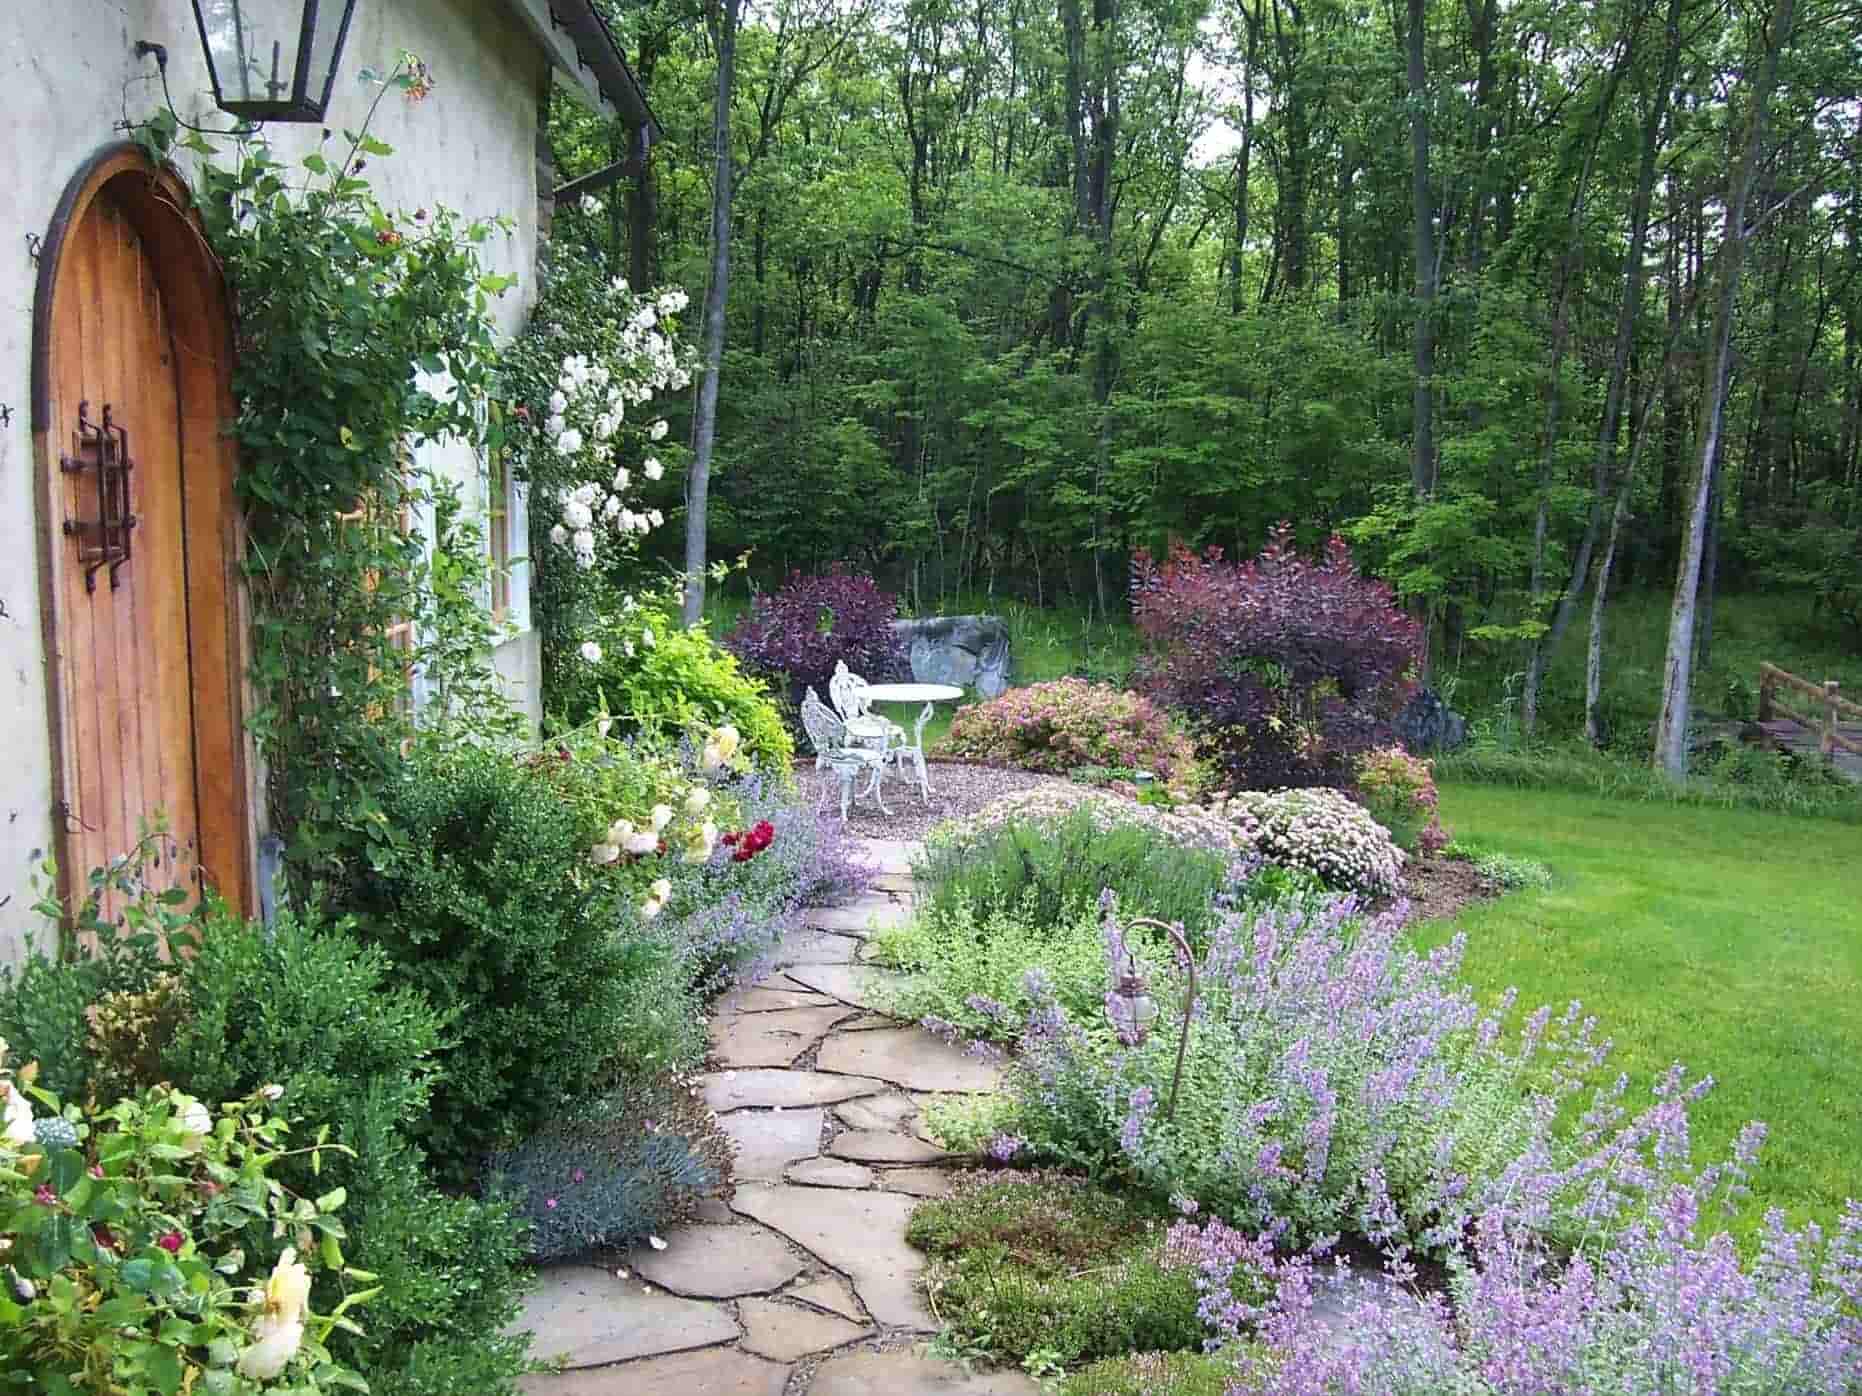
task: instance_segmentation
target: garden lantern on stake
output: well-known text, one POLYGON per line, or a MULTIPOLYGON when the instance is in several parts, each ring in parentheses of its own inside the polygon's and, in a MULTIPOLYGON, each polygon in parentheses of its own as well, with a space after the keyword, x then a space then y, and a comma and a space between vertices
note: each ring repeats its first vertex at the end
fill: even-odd
MULTIPOLYGON (((1127 949, 1126 962, 1107 997, 1107 1011, 1116 1032, 1131 1035, 1133 1046, 1142 1044, 1159 1013, 1158 1005, 1148 991, 1148 985, 1139 970, 1134 956, 1127 949)), ((1143 926, 1159 929, 1168 936, 1182 957, 1188 979, 1172 1085, 1163 1115, 1165 1121, 1173 1118, 1181 1083, 1197 992, 1196 969, 1194 955, 1180 927, 1152 918, 1139 918, 1127 923, 1127 930, 1143 926)))
POLYGON ((247 121, 321 122, 327 109, 356 0, 192 0, 218 107, 247 121))

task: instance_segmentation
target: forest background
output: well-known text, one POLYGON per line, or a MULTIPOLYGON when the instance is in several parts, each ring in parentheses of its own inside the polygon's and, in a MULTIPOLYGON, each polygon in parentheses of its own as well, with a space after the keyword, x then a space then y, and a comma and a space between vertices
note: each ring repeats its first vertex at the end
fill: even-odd
MULTIPOLYGON (((1721 595, 1758 596, 1780 647, 1856 655, 1862 632, 1862 14, 1852 0, 1391 0, 649 0, 607 14, 664 130, 642 176, 563 208, 554 237, 637 286, 679 283, 700 303, 715 406, 696 388, 688 405, 687 532, 714 558, 750 551, 761 584, 842 561, 880 576, 917 613, 1019 601, 1117 624, 1134 552, 1180 546, 1252 557, 1281 518, 1309 548, 1336 531, 1427 620, 1436 674, 1477 673, 1530 734, 1553 656, 1591 650, 1587 702, 1568 686, 1561 724, 1684 759, 1687 690, 1721 595), (1640 607, 1645 675, 1614 712, 1601 598, 1640 607)), ((559 98, 549 126, 561 183, 628 156, 624 135, 559 98)), ((668 528, 664 563, 685 562, 668 528)))

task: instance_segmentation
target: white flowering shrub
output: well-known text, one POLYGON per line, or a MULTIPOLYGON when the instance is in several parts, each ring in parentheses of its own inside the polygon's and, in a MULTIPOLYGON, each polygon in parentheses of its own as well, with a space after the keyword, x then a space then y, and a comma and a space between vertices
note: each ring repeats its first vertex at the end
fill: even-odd
POLYGON ((1377 896, 1393 895, 1400 890, 1404 855, 1389 833, 1368 811, 1334 788, 1311 788, 1243 792, 1212 802, 1207 811, 1228 821, 1255 853, 1266 861, 1310 872, 1335 889, 1377 896))
POLYGON ((690 385, 697 355, 680 337, 679 317, 689 300, 677 287, 651 292, 632 289, 623 278, 604 280, 584 262, 553 265, 530 324, 504 357, 505 445, 514 475, 530 488, 532 599, 535 623, 543 635, 546 694, 578 666, 599 662, 599 640, 629 593, 628 566, 680 496, 676 472, 684 456, 656 402, 690 385))
POLYGON ((1058 825, 1083 811, 1095 829, 1103 833, 1122 828, 1136 828, 1159 834, 1178 846, 1235 856, 1247 854, 1252 846, 1248 830, 1217 812, 1186 805, 1169 811, 1108 792, 1058 782, 1012 793, 992 802, 974 814, 942 823, 931 831, 927 840, 942 849, 957 850, 976 847, 1012 824, 1058 825))

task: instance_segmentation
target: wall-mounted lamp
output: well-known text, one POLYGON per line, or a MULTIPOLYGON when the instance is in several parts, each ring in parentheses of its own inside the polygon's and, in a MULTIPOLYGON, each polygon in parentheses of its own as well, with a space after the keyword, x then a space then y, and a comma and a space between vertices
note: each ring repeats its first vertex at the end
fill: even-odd
POLYGON ((246 121, 320 123, 327 109, 356 0, 192 0, 218 107, 246 121))

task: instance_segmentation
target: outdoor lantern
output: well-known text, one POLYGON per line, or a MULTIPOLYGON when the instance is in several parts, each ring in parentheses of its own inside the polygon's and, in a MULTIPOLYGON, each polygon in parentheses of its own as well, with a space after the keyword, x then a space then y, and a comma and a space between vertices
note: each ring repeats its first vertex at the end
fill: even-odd
POLYGON ((1128 955, 1126 966, 1114 984, 1106 1006, 1115 1030, 1123 1034, 1129 1028, 1134 1040, 1131 1045, 1141 1044, 1148 1036, 1151 1025, 1158 1015, 1158 1006, 1148 992, 1147 982, 1137 970, 1135 959, 1128 955))
POLYGON ((247 121, 321 122, 327 109, 356 0, 192 0, 218 107, 247 121))

